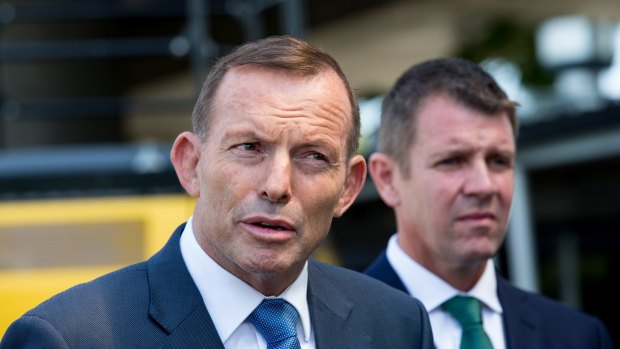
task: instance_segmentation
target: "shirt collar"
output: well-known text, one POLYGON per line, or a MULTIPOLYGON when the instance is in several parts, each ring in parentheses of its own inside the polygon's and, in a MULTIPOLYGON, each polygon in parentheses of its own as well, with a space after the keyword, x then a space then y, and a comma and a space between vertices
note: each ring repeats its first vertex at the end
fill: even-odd
POLYGON ((476 298, 495 312, 499 313, 503 313, 502 307, 499 301, 497 293, 497 281, 495 271, 495 267, 492 259, 488 259, 485 269, 480 279, 467 294, 468 295, 476 298))
MULTIPOLYGON (((195 237, 192 225, 193 217, 190 217, 183 231, 180 242, 182 255, 186 265, 201 295, 221 339, 224 343, 246 319, 249 315, 266 297, 261 293, 217 264, 200 246, 195 237)), ((305 341, 310 341, 310 318, 307 300, 308 268, 307 261, 299 276, 278 298, 282 298, 294 306, 299 314, 304 333, 305 341)))
POLYGON ((390 263, 410 294, 421 301, 429 313, 439 308, 443 303, 457 294, 468 295, 477 298, 494 311, 500 313, 503 311, 497 295, 496 288, 496 278, 494 266, 492 259, 488 260, 485 270, 480 279, 470 291, 466 293, 459 291, 431 272, 407 255, 398 243, 398 234, 394 234, 389 241, 387 249, 387 257, 390 263), (425 285, 421 288, 417 285, 425 285))

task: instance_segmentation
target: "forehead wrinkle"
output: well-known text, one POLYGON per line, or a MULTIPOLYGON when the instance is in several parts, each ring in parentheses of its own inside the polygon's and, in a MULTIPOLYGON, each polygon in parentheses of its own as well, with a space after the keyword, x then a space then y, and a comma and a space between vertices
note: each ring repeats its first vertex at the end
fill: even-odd
POLYGON ((269 107, 289 113, 294 113, 311 114, 323 117, 328 116, 332 116, 336 117, 343 116, 348 116, 350 113, 346 107, 345 108, 341 107, 339 103, 331 103, 327 101, 318 101, 313 98, 305 98, 295 101, 289 100, 291 99, 274 101, 266 101, 266 103, 269 107))
MULTIPOLYGON (((281 133, 287 130, 297 131, 303 135, 303 138, 311 140, 316 139, 316 140, 326 138, 333 139, 337 139, 339 134, 340 125, 335 121, 324 118, 317 118, 313 117, 308 120, 306 115, 302 115, 295 113, 297 114, 279 115, 275 115, 280 119, 276 122, 283 127, 268 127, 267 132, 276 132, 281 133)), ((257 127, 266 126, 258 123, 257 127)))
POLYGON ((303 116, 295 115, 275 120, 277 124, 260 122, 263 119, 252 119, 250 118, 239 124, 233 125, 224 133, 223 138, 241 138, 245 137, 250 138, 256 138, 263 141, 273 142, 286 136, 286 131, 291 131, 300 132, 307 141, 312 144, 323 145, 327 145, 325 138, 336 139, 328 134, 333 131, 333 127, 324 123, 319 120, 311 120, 309 123, 303 116))
POLYGON ((281 105, 272 102, 266 103, 273 109, 272 114, 273 116, 287 120, 301 118, 308 118, 312 126, 323 128, 330 130, 335 127, 338 130, 343 130, 348 120, 346 118, 346 111, 336 105, 331 106, 328 104, 324 104, 318 103, 311 99, 303 100, 300 106, 291 106, 290 103, 285 103, 281 105))

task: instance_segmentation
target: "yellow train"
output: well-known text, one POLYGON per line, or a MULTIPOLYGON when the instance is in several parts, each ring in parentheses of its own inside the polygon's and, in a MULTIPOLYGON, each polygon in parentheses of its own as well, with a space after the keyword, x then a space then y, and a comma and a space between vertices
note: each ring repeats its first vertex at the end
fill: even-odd
POLYGON ((0 338, 11 322, 36 305, 55 294, 72 286, 89 280, 120 267, 146 259, 162 247, 176 227, 191 215, 195 200, 183 194, 155 195, 21 201, 0 201, 0 338))

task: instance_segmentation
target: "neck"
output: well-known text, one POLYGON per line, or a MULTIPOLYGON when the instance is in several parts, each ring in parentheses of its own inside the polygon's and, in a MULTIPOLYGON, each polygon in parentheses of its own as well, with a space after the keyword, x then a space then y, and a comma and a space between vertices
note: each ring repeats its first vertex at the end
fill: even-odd
POLYGON ((478 282, 484 273, 487 261, 486 260, 472 265, 460 266, 450 266, 442 268, 436 268, 437 270, 433 272, 453 287, 461 291, 466 292, 470 291, 478 282))

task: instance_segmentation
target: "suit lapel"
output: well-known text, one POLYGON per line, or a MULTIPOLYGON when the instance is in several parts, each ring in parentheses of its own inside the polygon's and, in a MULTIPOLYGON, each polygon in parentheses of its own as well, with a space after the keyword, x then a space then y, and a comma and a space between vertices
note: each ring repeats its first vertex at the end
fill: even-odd
POLYGON ((400 290, 406 293, 409 293, 399 276, 398 276, 388 260, 386 250, 384 250, 377 258, 364 272, 366 274, 376 279, 380 280, 396 289, 400 290))
POLYGON ((371 338, 363 333, 359 333, 359 328, 355 326, 349 326, 354 305, 345 295, 339 292, 339 288, 330 281, 332 277, 321 270, 311 261, 309 265, 308 298, 311 320, 317 349, 343 349, 347 348, 354 349, 371 347, 371 338))
POLYGON ((166 341, 162 343, 161 348, 204 348, 225 349, 207 311, 201 296, 192 279, 184 263, 180 250, 180 237, 185 225, 181 225, 174 233, 166 245, 147 262, 147 268, 151 297, 149 312, 151 318, 169 333, 166 341))
POLYGON ((204 306, 196 307, 178 326, 171 332, 166 341, 162 344, 160 348, 196 348, 225 349, 207 311, 204 306))
POLYGON ((535 349, 543 349, 542 344, 544 342, 542 338, 539 310, 531 306, 527 301, 529 295, 525 292, 519 290, 508 283, 509 282, 497 274, 498 297, 504 312, 504 326, 507 345, 508 349, 528 348, 535 349))

